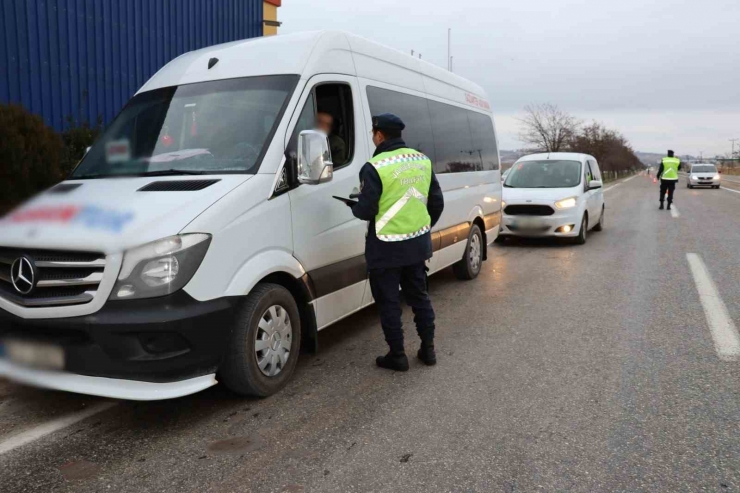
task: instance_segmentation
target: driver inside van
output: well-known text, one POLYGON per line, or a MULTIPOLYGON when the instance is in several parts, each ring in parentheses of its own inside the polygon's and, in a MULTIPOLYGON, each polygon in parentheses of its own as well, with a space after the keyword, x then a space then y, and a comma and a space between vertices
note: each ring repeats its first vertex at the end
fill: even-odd
POLYGON ((335 121, 333 116, 329 113, 319 111, 316 116, 315 126, 317 130, 321 130, 328 136, 333 163, 335 166, 345 164, 347 156, 347 149, 345 141, 338 135, 334 132, 335 128, 335 121))

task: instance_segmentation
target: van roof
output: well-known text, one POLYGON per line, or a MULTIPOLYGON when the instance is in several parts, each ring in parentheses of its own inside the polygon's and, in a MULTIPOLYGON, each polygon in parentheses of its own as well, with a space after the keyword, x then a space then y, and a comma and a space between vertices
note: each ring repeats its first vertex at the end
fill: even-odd
POLYGON ((145 83, 137 93, 165 87, 215 80, 265 75, 296 74, 306 79, 320 73, 337 73, 374 80, 382 73, 382 82, 388 83, 469 105, 490 113, 491 109, 484 90, 480 86, 430 63, 356 35, 341 31, 316 31, 249 39, 221 44, 186 53, 169 62, 145 83), (211 58, 220 60, 210 70, 208 66, 211 58))
POLYGON ((517 161, 545 160, 549 159, 552 160, 576 160, 582 162, 587 159, 597 160, 592 156, 587 154, 581 153, 559 152, 553 152, 551 153, 540 153, 523 156, 517 161))

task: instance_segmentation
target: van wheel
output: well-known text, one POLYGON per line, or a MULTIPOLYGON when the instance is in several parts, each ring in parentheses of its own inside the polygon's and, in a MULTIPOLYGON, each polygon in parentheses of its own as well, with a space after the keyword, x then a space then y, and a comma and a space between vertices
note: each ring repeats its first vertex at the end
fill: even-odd
POLYGON ((593 231, 603 231, 605 220, 605 206, 602 206, 602 209, 600 217, 598 222, 596 226, 594 226, 593 231))
POLYGON ((248 296, 235 317, 231 339, 219 375, 226 386, 235 393, 250 396, 264 397, 274 394, 287 384, 296 366, 300 347, 301 329, 299 312, 296 302, 290 292, 280 285, 266 283, 257 285, 248 296))
POLYGON ((587 215, 584 215, 581 226, 579 234, 574 240, 574 244, 582 245, 586 243, 587 237, 588 223, 588 219, 587 215))
POLYGON ((482 268, 484 243, 482 238, 482 234, 478 226, 474 224, 472 225, 465 251, 464 257, 460 261, 453 265, 453 270, 456 277, 462 280, 471 280, 476 278, 479 274, 482 268))

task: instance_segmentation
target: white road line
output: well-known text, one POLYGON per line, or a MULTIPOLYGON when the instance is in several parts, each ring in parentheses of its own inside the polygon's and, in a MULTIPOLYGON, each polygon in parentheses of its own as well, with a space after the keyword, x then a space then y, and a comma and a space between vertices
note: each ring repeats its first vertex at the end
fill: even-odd
POLYGON ((688 253, 687 257, 705 314, 718 356, 722 361, 737 361, 740 357, 740 337, 726 307, 717 290, 705 265, 700 256, 694 253, 688 253))
POLYGON ((55 432, 75 424, 80 421, 111 408, 118 404, 114 402, 102 402, 81 411, 58 418, 16 435, 0 443, 0 456, 17 448, 37 440, 55 432))
POLYGON ((671 216, 675 219, 679 218, 680 216, 680 214, 675 205, 671 205, 671 216))
POLYGON ((631 180, 637 176, 639 175, 634 175, 624 180, 622 183, 625 183, 631 180))
POLYGON ((614 184, 604 189, 603 192, 606 192, 624 183, 625 183, 639 175, 634 175, 630 177, 614 184))
POLYGON ((721 185, 721 189, 735 193, 740 193, 740 190, 736 190, 732 189, 722 186, 721 185))

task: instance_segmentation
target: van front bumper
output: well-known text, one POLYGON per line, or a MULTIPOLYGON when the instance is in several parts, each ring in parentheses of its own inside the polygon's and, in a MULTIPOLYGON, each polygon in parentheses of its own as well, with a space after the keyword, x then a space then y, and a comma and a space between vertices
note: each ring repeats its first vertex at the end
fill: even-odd
POLYGON ((0 359, 0 374, 22 383, 82 393, 143 400, 169 398, 196 392, 216 383, 215 375, 228 341, 234 310, 239 298, 224 298, 203 302, 197 301, 182 290, 172 295, 150 299, 108 302, 100 311, 87 316, 55 319, 24 319, 0 310, 0 341, 13 341, 62 348, 64 356, 63 369, 49 370, 26 367, 10 361, 5 357, 0 359))

